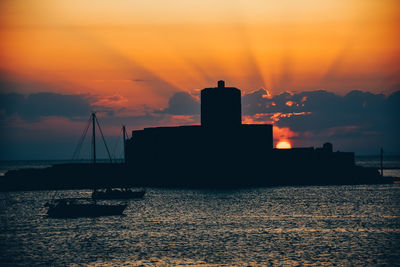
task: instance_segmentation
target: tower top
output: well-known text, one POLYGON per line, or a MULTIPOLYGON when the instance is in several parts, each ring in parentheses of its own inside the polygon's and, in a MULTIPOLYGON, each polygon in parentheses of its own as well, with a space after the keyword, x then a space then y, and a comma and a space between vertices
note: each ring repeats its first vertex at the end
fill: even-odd
POLYGON ((206 88, 201 91, 201 125, 204 127, 214 129, 229 129, 233 127, 240 127, 241 123, 241 92, 239 89, 232 87, 225 87, 225 82, 219 79, 217 87, 210 88, 206 88))

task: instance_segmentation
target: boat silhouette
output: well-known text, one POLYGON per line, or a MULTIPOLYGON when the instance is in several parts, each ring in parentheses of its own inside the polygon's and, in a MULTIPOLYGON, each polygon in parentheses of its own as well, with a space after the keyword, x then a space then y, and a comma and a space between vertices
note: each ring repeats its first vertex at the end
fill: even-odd
MULTIPOLYGON (((92 195, 92 199, 97 200, 105 199, 109 200, 116 199, 136 199, 143 198, 146 192, 145 190, 133 190, 128 187, 115 188, 107 187, 108 188, 98 190, 98 189, 93 190, 92 195)), ((126 134, 126 130, 125 126, 122 126, 123 143, 124 157, 124 163, 125 161, 125 152, 126 134)), ((106 144, 104 138, 103 139, 105 144, 106 144)), ((110 158, 110 159, 112 163, 111 156, 110 158)), ((100 125, 99 128, 100 130, 100 125)))
MULTIPOLYGON (((88 217, 110 216, 115 215, 122 215, 124 210, 127 206, 127 203, 121 204, 99 204, 96 202, 96 198, 66 198, 55 200, 49 203, 46 203, 45 206, 48 207, 47 216, 54 218, 65 218, 88 217), (85 200, 90 202, 85 203, 81 203, 77 200, 85 200)), ((99 129, 104 143, 106 147, 107 151, 110 156, 109 151, 107 146, 102 132, 94 111, 91 115, 89 122, 89 126, 91 123, 93 128, 92 133, 92 140, 93 164, 95 167, 96 161, 96 123, 99 129)), ((86 127, 84 134, 86 135, 87 129, 90 127, 86 127)), ((100 192, 95 190, 94 189, 93 193, 100 192)), ((110 160, 112 164, 111 156, 110 160)))
POLYGON ((122 215, 124 211, 128 204, 119 204, 115 205, 92 203, 78 203, 78 199, 74 198, 72 199, 59 199, 51 203, 47 203, 46 206, 48 207, 47 216, 54 218, 66 218, 89 217, 111 216, 114 215, 122 215))

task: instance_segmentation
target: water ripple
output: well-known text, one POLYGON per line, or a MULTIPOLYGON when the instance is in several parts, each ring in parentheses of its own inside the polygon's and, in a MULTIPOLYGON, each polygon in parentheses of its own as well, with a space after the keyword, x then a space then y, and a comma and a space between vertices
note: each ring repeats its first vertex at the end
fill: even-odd
MULTIPOLYGON (((130 202, 124 216, 98 218, 50 219, 45 216, 46 210, 42 205, 52 197, 52 192, 14 192, 1 199, 6 202, 0 215, 0 261, 3 266, 66 266, 199 266, 258 266, 262 265, 293 266, 303 265, 320 266, 343 265, 400 265, 400 185, 369 185, 365 186, 338 186, 282 187, 223 191, 150 189, 144 199, 130 202)), ((58 194, 64 197, 86 197, 90 195, 89 191, 63 191, 58 194)))

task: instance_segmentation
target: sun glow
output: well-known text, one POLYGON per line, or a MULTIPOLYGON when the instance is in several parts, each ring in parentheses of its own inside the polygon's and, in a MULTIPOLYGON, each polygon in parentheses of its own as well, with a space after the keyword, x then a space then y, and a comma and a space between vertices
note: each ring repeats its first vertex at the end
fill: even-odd
POLYGON ((276 146, 276 148, 281 149, 288 149, 292 148, 291 144, 287 141, 280 141, 276 146))

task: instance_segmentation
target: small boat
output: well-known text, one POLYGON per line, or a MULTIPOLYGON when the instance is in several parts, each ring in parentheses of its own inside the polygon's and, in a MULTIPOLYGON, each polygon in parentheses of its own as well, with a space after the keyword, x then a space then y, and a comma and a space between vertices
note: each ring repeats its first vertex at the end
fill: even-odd
MULTIPOLYGON (((113 190, 111 187, 107 187, 99 190, 97 189, 93 190, 92 197, 93 201, 94 200, 108 199, 106 200, 114 199, 136 199, 143 198, 146 192, 145 190, 133 190, 128 187, 114 188, 113 190)), ((125 148, 126 142, 126 131, 125 126, 122 126, 123 142, 124 157, 124 161, 125 163, 126 151, 126 146, 125 148)))
POLYGON ((112 189, 108 188, 104 191, 94 190, 92 194, 92 199, 96 200, 105 199, 134 199, 143 198, 146 192, 145 190, 140 190, 134 191, 130 189, 112 189))
MULTIPOLYGON (((116 204, 112 205, 108 204, 97 204, 95 198, 86 198, 87 202, 89 200, 92 202, 84 203, 78 203, 78 200, 82 200, 82 198, 75 198, 65 199, 61 199, 55 200, 50 203, 46 203, 45 206, 48 207, 47 215, 52 218, 65 218, 88 217, 110 216, 115 215, 122 215, 127 205, 126 203, 122 204, 116 204)), ((101 129, 95 114, 94 111, 91 115, 88 126, 86 127, 80 143, 77 148, 82 144, 85 137, 90 124, 92 124, 92 138, 93 160, 93 164, 96 165, 96 137, 95 133, 96 123, 100 131, 105 146, 111 162, 112 163, 111 157, 101 129)))
POLYGON ((77 203, 77 199, 60 199, 52 203, 46 203, 48 210, 47 215, 52 218, 66 218, 89 217, 110 216, 115 215, 122 215, 124 211, 128 204, 109 205, 93 203, 77 203))

